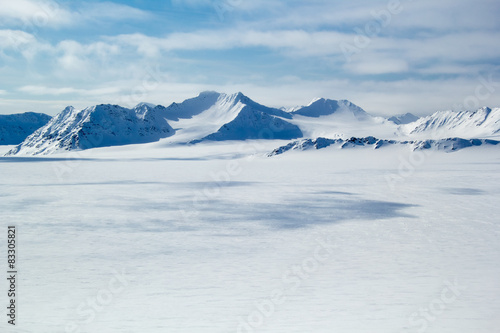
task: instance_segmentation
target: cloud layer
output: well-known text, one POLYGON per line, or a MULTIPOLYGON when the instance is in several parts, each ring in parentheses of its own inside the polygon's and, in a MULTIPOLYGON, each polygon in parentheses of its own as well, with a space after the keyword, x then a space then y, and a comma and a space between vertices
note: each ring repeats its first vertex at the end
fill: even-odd
MULTIPOLYGON (((412 112, 424 114, 441 109, 459 108, 468 97, 474 96, 484 80, 490 80, 492 89, 500 89, 496 81, 500 76, 500 23, 496 18, 500 5, 497 1, 485 0, 480 3, 467 0, 419 1, 357 1, 353 3, 334 0, 297 1, 271 0, 267 1, 227 0, 207 1, 203 0, 173 1, 168 5, 146 0, 141 8, 134 8, 126 2, 90 2, 76 1, 62 4, 52 0, 20 0, 0 7, 0 74, 4 79, 0 96, 0 114, 31 110, 55 113, 66 103, 82 106, 119 100, 129 103, 144 101, 166 104, 192 96, 205 89, 214 89, 229 92, 242 90, 256 100, 277 106, 305 104, 314 97, 349 99, 371 112, 381 114, 412 112)), ((499 94, 491 93, 478 100, 482 105, 500 105, 499 94)))

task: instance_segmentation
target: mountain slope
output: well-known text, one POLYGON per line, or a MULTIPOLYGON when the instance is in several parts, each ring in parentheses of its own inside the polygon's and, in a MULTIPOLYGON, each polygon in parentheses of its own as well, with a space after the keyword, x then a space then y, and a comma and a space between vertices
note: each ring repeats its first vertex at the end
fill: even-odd
POLYGON ((243 107, 236 118, 232 121, 224 125, 216 132, 205 137, 201 140, 210 140, 214 141, 231 140, 264 139, 280 139, 287 140, 299 138, 303 136, 301 130, 296 126, 280 118, 259 110, 247 105, 243 107))
POLYGON ((474 111, 463 111, 459 112, 451 111, 440 111, 426 117, 421 118, 415 122, 402 126, 403 132, 409 135, 420 137, 433 138, 440 138, 456 136, 467 138, 476 138, 500 136, 500 108, 491 109, 484 107, 474 111))
POLYGON ((81 110, 77 110, 72 107, 68 107, 56 116, 47 124, 28 137, 24 142, 10 151, 7 155, 23 154, 36 155, 45 155, 59 151, 78 150, 110 146, 152 142, 173 135, 174 131, 164 118, 165 108, 159 106, 154 108, 143 104, 134 109, 129 109, 114 105, 98 105, 81 110))
POLYGON ((4 115, 0 115, 0 145, 12 145, 19 144, 24 141, 27 137, 41 127, 45 125, 50 121, 51 117, 45 114, 29 112, 20 114, 4 115))
POLYGON ((290 124, 287 120, 293 118, 291 114, 282 110, 267 107, 255 102, 241 93, 231 94, 226 94, 214 92, 203 92, 198 96, 179 104, 175 103, 166 108, 167 118, 176 130, 176 135, 167 140, 171 143, 198 142, 206 140, 216 141, 231 140, 239 140, 263 138, 270 138, 269 131, 272 128, 273 138, 293 139, 302 137, 302 133, 297 126, 290 124))

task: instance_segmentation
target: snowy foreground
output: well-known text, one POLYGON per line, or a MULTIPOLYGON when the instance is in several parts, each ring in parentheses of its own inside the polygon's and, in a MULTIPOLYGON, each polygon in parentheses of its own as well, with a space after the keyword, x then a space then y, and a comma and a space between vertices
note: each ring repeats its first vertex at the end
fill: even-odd
MULTIPOLYGON (((500 326, 500 204, 500 156, 498 147, 478 147, 450 153, 428 151, 412 152, 408 147, 344 150, 329 148, 264 157, 287 141, 247 142, 208 143, 191 146, 164 146, 160 143, 97 149, 44 158, 13 157, 0 159, 2 227, 5 240, 7 225, 17 225, 19 236, 19 319, 15 330, 8 327, 5 317, 0 324, 0 331, 46 333, 73 332, 105 333, 200 332, 301 332, 399 333, 403 332, 470 333, 497 333, 500 326)), ((2 251, 2 263, 6 262, 6 251, 2 251)), ((2 291, 8 288, 3 278, 2 291)))

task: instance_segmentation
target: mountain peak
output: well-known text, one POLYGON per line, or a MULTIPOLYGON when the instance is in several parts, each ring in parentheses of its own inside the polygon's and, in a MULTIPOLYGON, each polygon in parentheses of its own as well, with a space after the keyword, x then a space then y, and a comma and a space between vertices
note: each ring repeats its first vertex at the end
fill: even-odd
POLYGON ((403 125, 411 123, 416 121, 420 118, 410 113, 405 113, 405 114, 393 116, 387 119, 390 121, 396 124, 397 125, 403 125))
POLYGON ((154 108, 158 105, 154 104, 145 102, 142 102, 138 104, 132 109, 139 109, 144 107, 153 108, 154 108))
POLYGON ((216 96, 220 96, 221 94, 221 93, 214 91, 206 90, 208 91, 204 91, 200 92, 198 96, 196 97, 205 97, 216 96))
POLYGON ((322 116, 326 116, 338 113, 349 114, 353 114, 357 118, 364 118, 369 115, 362 109, 356 105, 347 100, 339 100, 339 101, 322 98, 314 99, 308 106, 304 107, 292 112, 293 115, 298 115, 317 118, 322 116))
POLYGON ((313 99, 307 106, 310 106, 314 104, 319 102, 321 103, 325 101, 325 100, 326 99, 317 97, 313 99))

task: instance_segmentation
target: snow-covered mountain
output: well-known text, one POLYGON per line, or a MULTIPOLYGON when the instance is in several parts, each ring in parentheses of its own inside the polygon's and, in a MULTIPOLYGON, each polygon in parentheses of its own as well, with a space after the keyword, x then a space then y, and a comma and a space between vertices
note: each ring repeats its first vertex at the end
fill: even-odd
POLYGON ((50 121, 51 117, 45 114, 29 112, 20 114, 4 115, 0 115, 0 145, 12 145, 19 144, 24 141, 27 137, 41 127, 45 125, 50 121))
POLYGON ((486 138, 500 135, 500 108, 491 109, 486 106, 475 111, 463 111, 459 112, 453 111, 440 111, 426 117, 421 118, 414 122, 402 126, 402 132, 411 136, 418 137, 438 139, 456 136, 466 138, 486 138))
POLYGON ((326 116, 335 114, 336 116, 353 117, 358 120, 362 120, 370 117, 371 116, 362 109, 354 104, 346 100, 341 100, 339 101, 321 98, 313 100, 308 106, 301 107, 297 110, 292 112, 293 115, 298 115, 317 118, 322 116, 326 116))
POLYGON ((45 155, 60 151, 79 150, 100 147, 152 142, 173 135, 174 131, 165 118, 166 108, 159 106, 153 108, 146 104, 141 104, 132 110, 115 105, 99 105, 79 110, 72 107, 68 107, 52 119, 44 126, 32 134, 23 142, 7 153, 7 155, 45 155))
MULTIPOLYGON (((479 142, 469 139, 484 139, 500 136, 500 109, 482 108, 476 111, 453 112, 449 111, 438 112, 421 119, 409 113, 387 119, 370 115, 358 106, 346 100, 316 99, 307 106, 285 110, 267 107, 252 100, 241 93, 227 94, 208 91, 181 103, 174 103, 167 107, 145 103, 141 103, 131 110, 115 105, 100 105, 78 110, 68 107, 10 151, 8 155, 24 154, 29 155, 49 154, 61 151, 77 150, 109 146, 146 143, 162 140, 160 145, 195 143, 210 141, 261 139, 292 140, 302 138, 314 141, 334 140, 328 144, 341 144, 344 148, 357 143, 347 138, 367 138, 362 145, 372 145, 376 148, 388 144, 429 145, 451 151, 461 147, 474 146, 479 142), (447 146, 452 141, 453 146, 447 146)), ((292 147, 298 146, 292 142, 292 147)), ((485 141, 480 144, 491 143, 485 141)))
POLYGON ((390 121, 398 125, 402 125, 411 123, 416 121, 420 118, 410 113, 405 113, 405 114, 393 116, 387 119, 390 121))
POLYGON ((176 130, 176 135, 168 140, 172 142, 189 142, 212 141, 258 139, 293 139, 302 137, 303 135, 299 127, 287 121, 292 118, 292 114, 275 108, 270 108, 255 102, 241 93, 231 94, 226 94, 214 92, 203 92, 198 96, 179 104, 175 103, 166 108, 167 118, 176 130))
POLYGON ((380 137, 391 138, 397 136, 398 130, 398 126, 384 118, 372 116, 358 106, 346 100, 332 100, 321 98, 313 100, 310 104, 292 112, 293 118, 291 122, 299 127, 304 134, 304 137, 314 138, 319 137, 326 137, 331 138, 357 136, 368 136, 372 135, 380 137))
POLYGON ((370 137, 358 138, 354 137, 347 139, 335 139, 323 138, 296 140, 286 145, 277 148, 268 154, 269 157, 279 155, 294 150, 301 151, 314 149, 318 150, 332 146, 342 149, 361 147, 370 147, 377 150, 383 146, 394 145, 406 145, 410 147, 414 150, 421 150, 432 149, 441 150, 447 152, 452 152, 471 147, 486 145, 496 146, 500 144, 500 141, 484 139, 469 139, 453 138, 434 140, 416 140, 405 141, 378 139, 371 136, 370 137))

